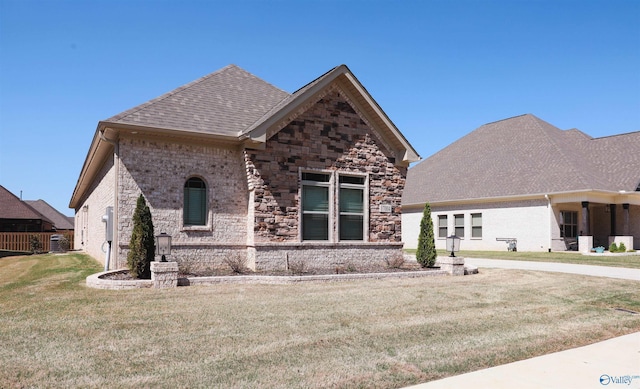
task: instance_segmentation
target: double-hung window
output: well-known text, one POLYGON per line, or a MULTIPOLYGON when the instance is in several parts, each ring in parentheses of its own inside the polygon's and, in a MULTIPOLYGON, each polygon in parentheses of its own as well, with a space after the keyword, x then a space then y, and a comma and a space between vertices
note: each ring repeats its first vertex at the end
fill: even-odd
POLYGON ((365 176, 357 176, 339 175, 339 240, 358 240, 362 241, 364 238, 364 224, 365 220, 364 216, 365 202, 365 176))
POLYGON ((472 233, 471 238, 482 238, 482 213, 474 213, 472 214, 471 215, 471 223, 472 221, 471 227, 472 231, 470 232, 472 233))
POLYGON ((459 237, 460 238, 464 238, 464 214, 455 214, 454 217, 455 235, 459 237))
POLYGON ((368 208, 367 179, 366 175, 346 174, 323 171, 301 172, 301 237, 303 241, 363 241, 367 239, 368 208))
POLYGON ((327 173, 303 172, 302 175, 302 236, 303 240, 329 240, 330 190, 331 175, 327 173))
POLYGON ((438 218, 438 237, 441 238, 446 238, 448 233, 448 220, 447 215, 439 215, 438 218))

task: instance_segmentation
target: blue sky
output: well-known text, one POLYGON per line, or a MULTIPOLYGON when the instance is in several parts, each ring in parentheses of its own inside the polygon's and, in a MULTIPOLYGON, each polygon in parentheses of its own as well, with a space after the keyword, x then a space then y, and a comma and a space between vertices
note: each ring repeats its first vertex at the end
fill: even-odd
POLYGON ((640 0, 443 1, 314 0, 162 1, 125 0, 61 1, 0 0, 0 185, 28 200, 43 199, 68 216, 74 213, 67 207, 98 122, 232 63, 291 93, 335 66, 347 65, 424 159, 483 124, 526 113, 533 114, 562 129, 577 128, 595 138, 640 130, 640 0))

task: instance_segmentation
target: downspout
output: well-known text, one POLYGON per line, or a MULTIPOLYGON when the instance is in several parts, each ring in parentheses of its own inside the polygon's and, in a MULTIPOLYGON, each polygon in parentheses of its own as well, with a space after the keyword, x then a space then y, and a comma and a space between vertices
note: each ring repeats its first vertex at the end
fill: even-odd
MULTIPOLYGON (((100 139, 114 146, 113 158, 114 168, 114 178, 113 221, 113 226, 114 230, 113 237, 113 242, 109 246, 108 258, 110 258, 110 252, 113 247, 119 247, 118 242, 118 234, 116 233, 118 224, 118 188, 119 166, 119 146, 118 142, 108 139, 104 134, 105 128, 99 131, 100 139)), ((114 256, 114 262, 118 265, 118 261, 117 250, 114 256)), ((107 269, 108 263, 105 263, 105 272, 107 269)))
POLYGON ((545 194, 544 197, 547 201, 548 213, 549 220, 548 218, 548 237, 549 241, 548 252, 552 252, 552 247, 553 242, 552 237, 552 228, 553 212, 551 204, 550 196, 547 194, 545 194))

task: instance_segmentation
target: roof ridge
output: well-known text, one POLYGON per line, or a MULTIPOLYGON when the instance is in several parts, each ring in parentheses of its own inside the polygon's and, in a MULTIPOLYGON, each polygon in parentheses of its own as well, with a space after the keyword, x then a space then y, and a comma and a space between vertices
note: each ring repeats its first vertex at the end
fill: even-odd
POLYGON ((189 89, 214 76, 231 69, 238 69, 247 73, 255 77, 257 77, 234 64, 230 64, 215 71, 190 82, 189 82, 159 96, 113 116, 105 120, 107 122, 122 120, 158 102, 165 100, 170 97, 189 89))
MULTIPOLYGON (((580 168, 580 165, 588 164, 591 162, 586 158, 581 156, 579 150, 577 153, 575 146, 569 147, 565 139, 561 139, 549 135, 552 135, 542 127, 542 123, 555 131, 558 135, 563 136, 572 130, 563 130, 543 120, 532 115, 536 120, 536 125, 540 127, 549 141, 557 150, 561 159, 566 166, 570 166, 573 173, 585 187, 594 187, 596 183, 601 184, 601 179, 598 174, 585 174, 585 172, 593 170, 580 168)), ((585 139, 585 141, 589 141, 591 139, 585 139)))

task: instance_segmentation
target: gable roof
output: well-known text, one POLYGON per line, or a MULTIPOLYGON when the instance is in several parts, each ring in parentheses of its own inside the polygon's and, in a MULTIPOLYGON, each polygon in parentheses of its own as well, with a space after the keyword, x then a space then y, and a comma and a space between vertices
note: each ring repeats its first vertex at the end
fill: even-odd
POLYGON ((633 192, 640 181, 640 132, 595 139, 575 129, 564 131, 530 114, 527 114, 483 125, 415 166, 409 169, 403 200, 405 205, 437 202, 495 198, 593 190, 617 192, 623 190, 633 192))
POLYGON ((176 137, 241 144, 248 148, 261 148, 267 140, 267 133, 280 130, 309 104, 317 102, 330 88, 337 88, 352 103, 353 107, 360 115, 381 137, 396 155, 396 163, 406 165, 420 159, 418 154, 375 101, 345 65, 338 66, 291 94, 279 89, 234 65, 230 65, 224 68, 103 121, 99 122, 70 202, 70 207, 75 208, 95 177, 98 170, 111 153, 121 131, 139 132, 154 135, 164 134, 176 137))
POLYGON ((56 229, 61 230, 70 230, 74 229, 74 224, 73 219, 66 216, 61 213, 45 201, 40 199, 41 200, 25 200, 24 202, 30 206, 39 213, 43 216, 52 221, 56 229))
POLYGON ((315 102, 331 87, 337 88, 342 95, 347 98, 359 115, 373 128, 377 130, 379 135, 400 155, 396 155, 396 160, 407 164, 418 161, 420 157, 395 125, 363 86, 351 72, 347 66, 343 64, 334 68, 301 88, 280 102, 242 133, 241 137, 253 141, 264 142, 269 132, 277 131, 289 122, 295 119, 296 115, 310 102, 315 102))
POLYGON ((33 220, 42 220, 51 223, 51 221, 26 203, 21 200, 7 189, 0 185, 0 219, 10 219, 33 220))

